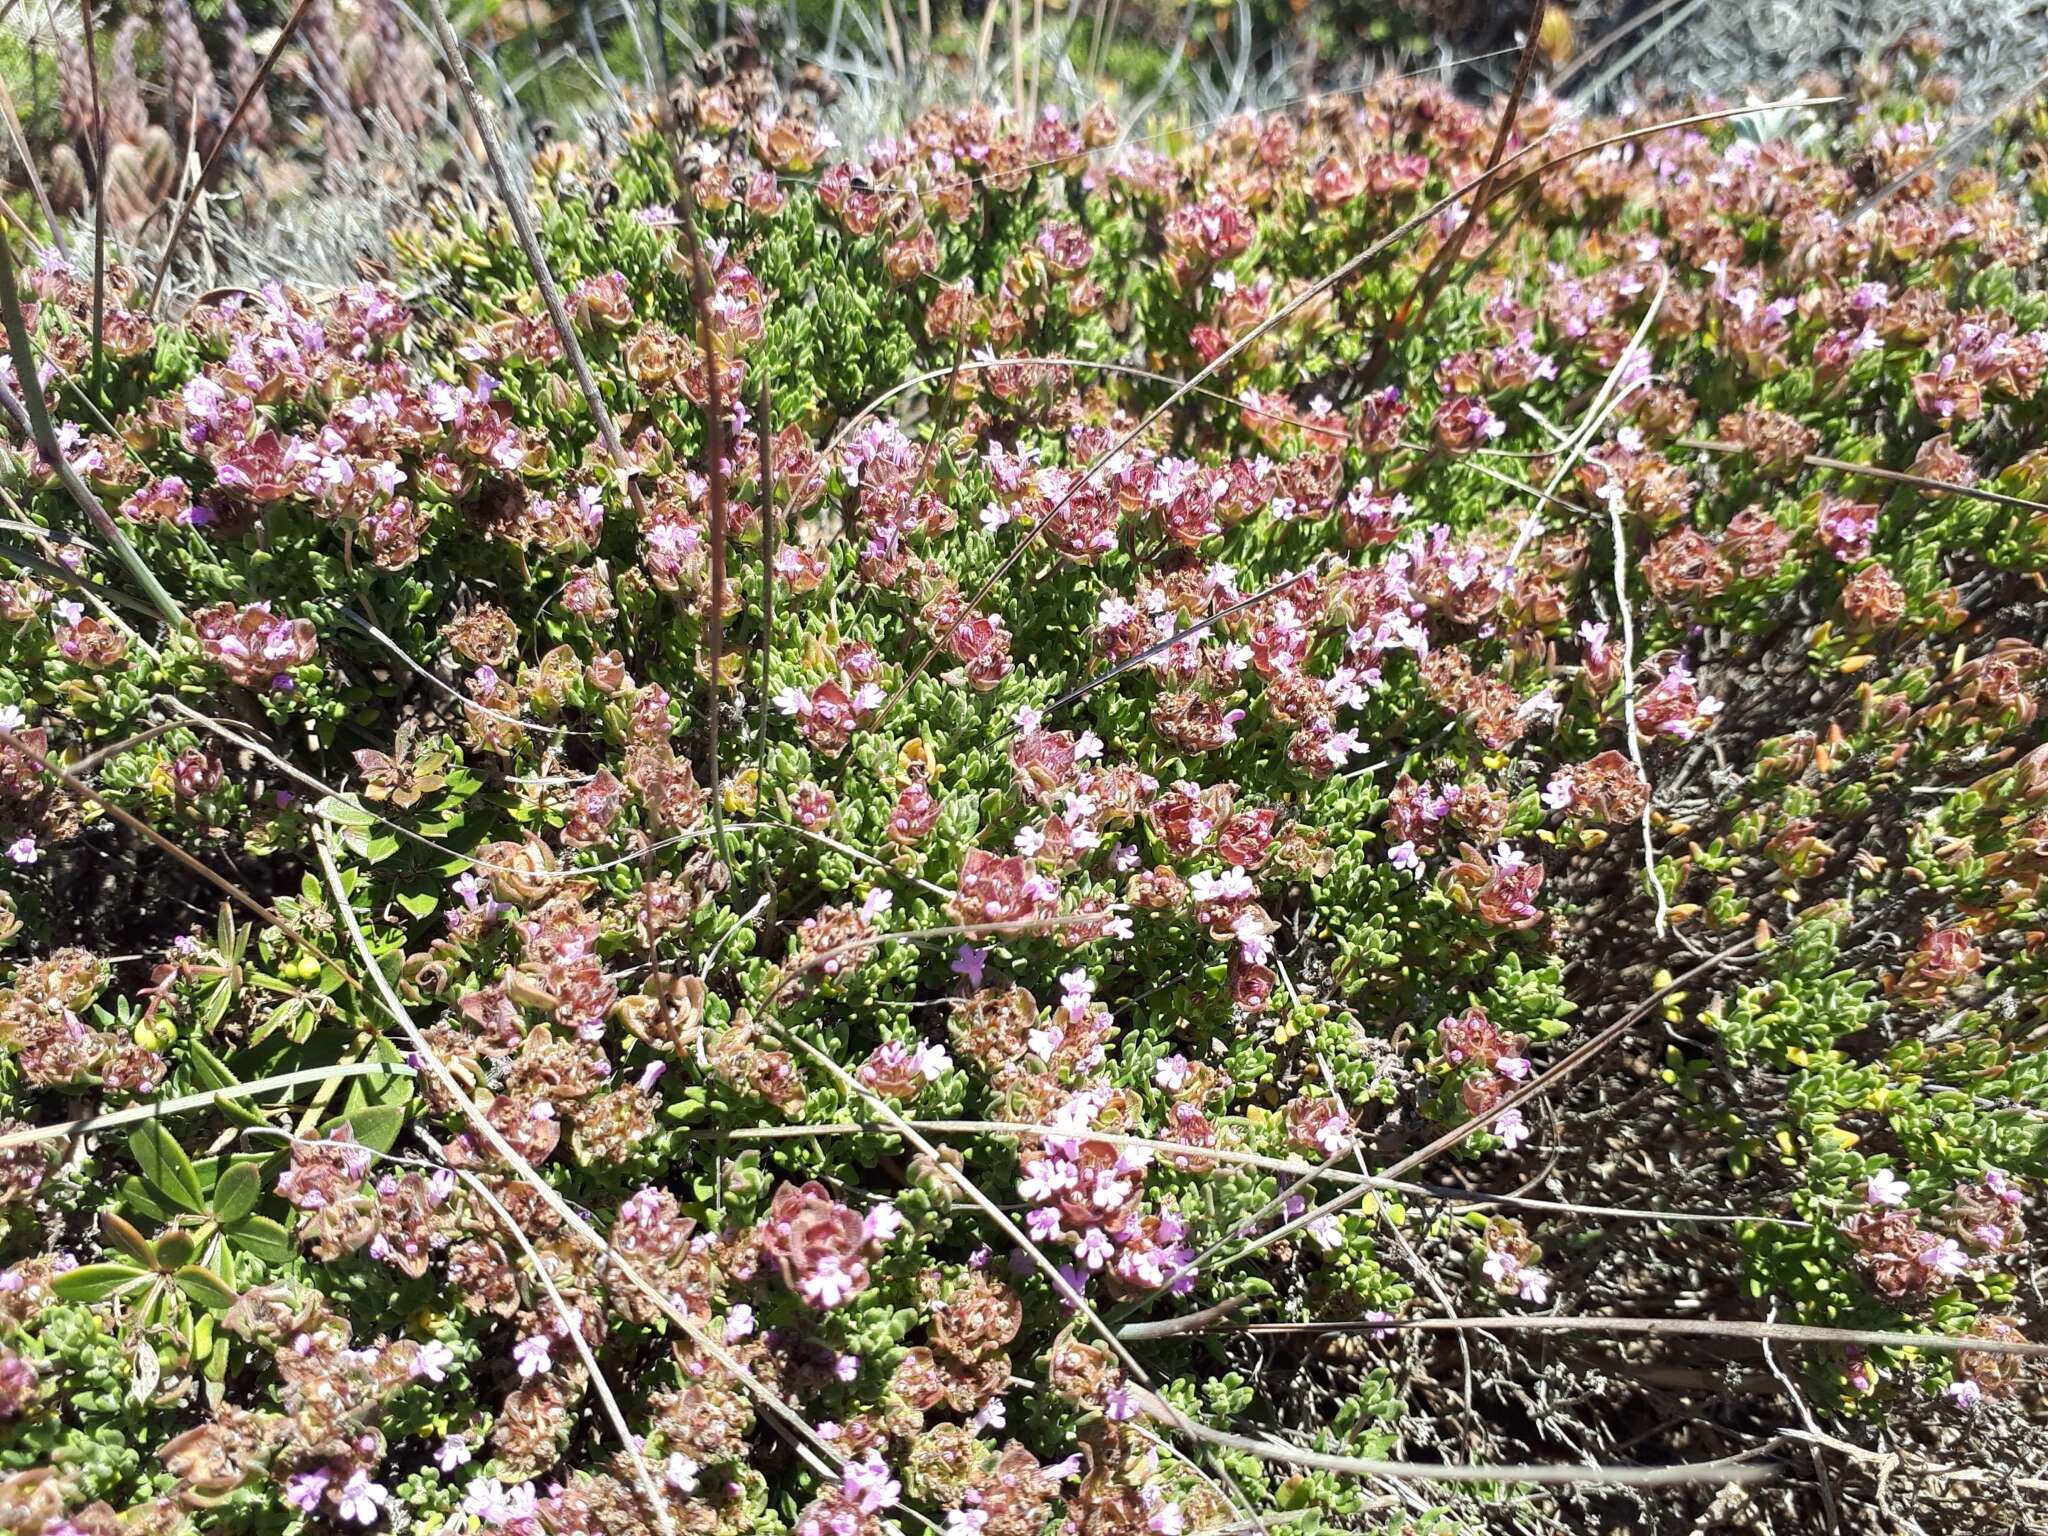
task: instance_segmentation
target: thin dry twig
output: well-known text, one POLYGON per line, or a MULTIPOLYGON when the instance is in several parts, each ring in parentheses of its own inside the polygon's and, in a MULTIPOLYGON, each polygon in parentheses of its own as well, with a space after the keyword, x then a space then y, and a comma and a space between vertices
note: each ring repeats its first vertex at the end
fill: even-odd
MULTIPOLYGON (((1482 1484, 1652 1488, 1704 1483, 1720 1484, 1757 1482, 1769 1477, 1773 1469, 1760 1462, 1762 1449, 1702 1463, 1649 1467, 1555 1464, 1506 1465, 1477 1463, 1436 1465, 1343 1456, 1217 1430, 1201 1424, 1183 1421, 1180 1428, 1192 1438, 1265 1461, 1358 1476, 1453 1484, 1482 1484)), ((1150 1414, 1173 1413, 1163 1399, 1141 1389, 1134 1394, 1150 1414)))
POLYGON ((487 104, 482 99, 469 69, 463 47, 449 20, 445 0, 425 0, 438 41, 484 147, 486 159, 523 256, 541 294, 558 341, 573 370, 604 447, 643 527, 648 521, 648 510, 612 415, 603 398, 569 318, 559 288, 540 245, 533 218, 487 104))
POLYGON ((18 398, 12 389, 0 382, 0 406, 50 464, 61 485, 141 586, 158 613, 172 629, 185 628, 185 614, 81 478, 58 444, 34 368, 34 355, 22 318, 15 287, 11 253, 5 241, 0 239, 0 302, 23 395, 18 398))
MULTIPOLYGON (((1834 471, 1941 494, 1953 495, 2037 513, 2048 513, 2048 504, 2000 492, 1938 480, 1928 477, 1820 455, 1806 455, 1802 461, 1809 467, 1834 471)), ((1689 438, 1680 440, 1679 447, 1727 455, 1739 455, 1748 451, 1740 445, 1711 440, 1689 438)))
MULTIPOLYGON (((1751 938, 1705 960, 1649 995, 1614 1022, 1545 1071, 1515 1089, 1491 1108, 1476 1114, 1385 1170, 1383 1176, 1393 1180, 1462 1143, 1473 1132, 1486 1129, 1503 1114, 1554 1088, 1620 1039, 1665 997, 1696 979, 1743 956, 1756 945, 1751 938)), ((1367 1193, 1365 1186, 1357 1186, 1284 1222, 1233 1250, 1232 1261, 1241 1261, 1302 1229, 1357 1204, 1367 1193)), ((1224 1237, 1175 1271, 1169 1280, 1204 1271, 1209 1262, 1234 1240, 1224 1237)), ((1308 1182, 1305 1177, 1267 1203, 1250 1224, 1263 1220, 1308 1182)), ((1130 1311, 1145 1305, 1163 1290, 1139 1299, 1130 1311)), ((1325 1171, 1343 1156, 1340 1152, 1325 1163, 1325 1171)))
POLYGON ((720 755, 720 683, 726 579, 728 521, 725 440, 725 416, 718 370, 717 340, 712 319, 712 278, 696 230, 696 206, 689 176, 679 176, 682 226, 692 271, 692 295, 705 367, 706 391, 706 472, 708 481, 710 585, 709 610, 706 622, 709 696, 706 717, 710 815, 720 863, 731 864, 724 828, 720 755))
POLYGON ((218 1104, 309 1083, 363 1076, 413 1076, 413 1069, 402 1064, 358 1061, 305 1069, 246 1082, 231 1083, 215 1089, 139 1104, 117 1111, 13 1131, 0 1136, 0 1151, 50 1140, 69 1139, 190 1110, 210 1108, 218 1104))
POLYGON ((442 1092, 452 1101, 485 1144, 526 1183, 558 1219, 603 1262, 615 1268, 697 1347, 724 1369, 747 1384, 756 1397, 800 1437, 798 1452, 828 1480, 836 1475, 825 1459, 834 1453, 800 1414, 682 1311, 625 1256, 613 1251, 603 1236, 552 1188, 486 1117, 416 1023, 376 963, 341 876, 324 826, 317 826, 313 833, 314 848, 340 917, 385 1011, 399 1027, 442 1092))
MULTIPOLYGON (((1593 1205, 1507 1193, 1498 1194, 1355 1173, 1330 1165, 1320 1166, 1223 1147, 1204 1147, 1192 1154, 1186 1144, 1133 1134, 1091 1128, 1087 1138, 1116 1146, 1142 1148, 1164 1156, 1199 1156, 1203 1161, 1286 1174, 1447 1203, 1458 1209, 1506 1207, 1598 1219, 1635 1220, 1686 1225, 1760 1224, 1807 1230, 1811 1223, 1795 1218, 1759 1213, 1723 1213, 1593 1205)), ((874 1135, 879 1129, 871 1123, 845 1121, 824 1123, 808 1122, 698 1130, 687 1134, 740 1141, 769 1141, 833 1135, 874 1135)), ((940 1135, 1066 1136, 1071 1133, 1042 1123, 999 1120, 913 1120, 909 1122, 919 1130, 940 1135)))
POLYGON ((38 210, 44 219, 50 241, 68 261, 70 254, 68 233, 55 215, 34 157, 29 150, 18 118, 11 91, 4 76, 0 73, 0 113, 3 113, 12 148, 22 165, 38 210))
POLYGON ((1492 180, 1498 171, 1518 117, 1522 98, 1540 47, 1543 19, 1548 0, 1533 0, 1525 24, 1525 40, 1483 176, 1470 207, 1452 235, 1438 251, 1422 276, 1418 296, 1396 313, 1375 340, 1374 349, 1363 371, 1365 389, 1374 386, 1412 318, 1415 327, 1424 324, 1488 203, 1492 180))
POLYGON ((780 521, 775 506, 773 472, 772 382, 765 367, 761 372, 757 435, 759 446, 759 491, 762 555, 761 681, 756 743, 755 803, 757 808, 766 783, 766 758, 772 718, 771 682, 775 632, 775 564, 780 521))
MULTIPOLYGON (((92 309, 92 383, 95 396, 104 390, 103 356, 107 221, 106 196, 107 134, 96 50, 96 39, 91 0, 80 0, 83 47, 88 75, 93 124, 94 226, 92 309)), ((24 389, 33 393, 32 375, 20 375, 24 389)))
POLYGON ((1301 1323, 1284 1322, 1236 1324, 1210 1331, 1270 1335, 1328 1332, 1419 1331, 1476 1331, 1577 1332, 1648 1337, 1687 1336, 1808 1344, 1832 1347, 1855 1345, 1874 1348, 1919 1349, 1940 1353, 1978 1352, 2048 1359, 2048 1344, 1985 1337, 1842 1328, 1751 1320, 1551 1314, 1505 1314, 1454 1318, 1419 1318, 1301 1323))

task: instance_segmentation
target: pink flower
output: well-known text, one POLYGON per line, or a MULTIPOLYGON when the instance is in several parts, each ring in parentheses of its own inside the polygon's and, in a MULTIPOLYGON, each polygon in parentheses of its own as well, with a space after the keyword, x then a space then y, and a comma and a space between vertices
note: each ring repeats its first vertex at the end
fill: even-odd
POLYGON ((323 1467, 296 1474, 287 1479, 284 1497, 287 1504, 303 1513, 312 1514, 318 1509, 331 1480, 331 1473, 323 1467))
POLYGON ((958 948, 950 967, 951 971, 964 977, 970 986, 978 989, 981 985, 985 965, 989 955, 989 949, 963 943, 958 948))
POLYGON ((862 1514, 874 1514, 896 1502, 901 1494, 901 1484, 891 1474, 878 1452, 870 1450, 862 1463, 848 1463, 843 1470, 841 1493, 855 1504, 862 1514))
POLYGON ((885 1246, 908 1225, 893 1204, 883 1203, 866 1214, 863 1226, 865 1242, 876 1247, 885 1246))
POLYGON ((439 1341, 431 1341, 419 1348, 410 1366, 410 1372, 414 1379, 424 1379, 438 1384, 445 1380, 447 1368, 454 1363, 454 1355, 450 1346, 439 1341))
POLYGON ((852 1296, 860 1287, 835 1255, 821 1258, 813 1270, 800 1279, 799 1291, 806 1300, 826 1310, 836 1307, 852 1296))
POLYGON ((546 1335, 533 1335, 520 1340, 514 1347, 513 1354, 521 1379, 530 1379, 544 1374, 551 1369, 551 1341, 546 1335))

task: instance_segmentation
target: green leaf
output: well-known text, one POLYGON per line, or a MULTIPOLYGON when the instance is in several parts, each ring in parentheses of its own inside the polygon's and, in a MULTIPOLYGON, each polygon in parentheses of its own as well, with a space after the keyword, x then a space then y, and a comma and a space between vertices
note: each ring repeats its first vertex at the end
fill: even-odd
MULTIPOLYGON (((240 1080, 217 1054, 201 1041, 193 1040, 187 1045, 188 1056, 196 1082, 201 1088, 218 1089, 238 1084, 240 1080)), ((260 1113, 239 1098, 218 1100, 215 1106, 224 1116, 244 1126, 267 1124, 260 1113)))
POLYGON ((149 1278, 149 1272, 129 1264, 111 1262, 79 1266, 50 1280, 51 1290, 62 1300, 81 1303, 96 1302, 129 1288, 149 1278))
POLYGON ((343 1123, 349 1126, 357 1143, 378 1152, 388 1152, 394 1145, 405 1124, 406 1112, 402 1104, 384 1104, 356 1110, 329 1125, 326 1130, 343 1123))
POLYGON ((177 1271, 173 1278, 175 1284, 193 1302, 211 1311, 225 1311, 239 1299, 237 1292, 210 1270, 200 1265, 188 1264, 177 1271))
POLYGON ((123 1178, 119 1186, 121 1204, 124 1210, 144 1217, 153 1222, 166 1223, 173 1219, 172 1214, 140 1177, 131 1175, 123 1178))
POLYGON ((155 1268, 158 1258, 153 1246, 138 1229, 117 1214, 104 1210, 99 1217, 102 1236, 113 1246, 121 1250, 136 1264, 146 1268, 155 1268))
POLYGON ((204 1214, 205 1208, 201 1187, 190 1159, 162 1120, 149 1120, 129 1138, 129 1147, 148 1185, 168 1201, 193 1214, 204 1214))
POLYGON ((218 1029, 233 1001, 234 991, 232 984, 224 979, 211 983, 199 1009, 198 1019, 201 1030, 209 1032, 218 1029))
POLYGON ((438 898, 429 892, 417 894, 401 894, 396 897, 398 904, 411 916, 416 919, 424 919, 432 915, 438 908, 438 898))
POLYGON ((217 1221, 225 1228, 247 1216, 254 1208, 262 1192, 261 1180, 254 1166, 246 1162, 238 1162, 230 1165, 221 1175, 213 1192, 212 1211, 217 1221))
POLYGON ((363 806, 355 794, 339 796, 329 794, 315 805, 315 814, 323 819, 343 828, 355 830, 366 830, 378 824, 376 816, 363 806))
POLYGON ((223 1229, 230 1243, 238 1252, 272 1265, 283 1265, 293 1258, 296 1249, 287 1230, 277 1221, 259 1214, 252 1214, 223 1229))

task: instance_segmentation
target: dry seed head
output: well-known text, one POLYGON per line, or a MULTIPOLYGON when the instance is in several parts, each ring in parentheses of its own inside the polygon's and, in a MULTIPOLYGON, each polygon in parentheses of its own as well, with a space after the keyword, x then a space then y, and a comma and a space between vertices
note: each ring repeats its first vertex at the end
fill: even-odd
POLYGON ((147 123, 136 141, 113 144, 109 150, 105 191, 108 215, 116 227, 128 231, 136 230, 156 211, 170 190, 175 174, 177 151, 168 134, 161 128, 147 123))
MULTIPOLYGON (((255 82, 260 66, 249 45, 246 22, 234 0, 223 0, 221 23, 227 42, 227 77, 235 101, 239 102, 255 82)), ((256 89, 243 115, 240 138, 249 144, 258 147, 268 146, 272 136, 272 117, 263 89, 256 89)))
POLYGON ((94 129, 92 86, 88 63, 82 44, 67 39, 59 46, 58 77, 62 119, 66 133, 79 142, 90 143, 94 129))
POLYGON ((108 145, 139 143, 149 124, 135 63, 136 46, 147 26, 139 16, 129 16, 123 20, 114 37, 104 99, 108 145))
POLYGON ((315 0, 306 7, 299 29, 306 51, 311 81, 323 105, 324 139, 336 160, 352 163, 359 154, 360 136, 348 99, 347 76, 336 36, 334 18, 329 0, 315 0))
POLYGON ((170 97, 170 120, 180 140, 203 130, 199 126, 219 115, 223 107, 197 23, 186 0, 160 0, 160 44, 170 97))

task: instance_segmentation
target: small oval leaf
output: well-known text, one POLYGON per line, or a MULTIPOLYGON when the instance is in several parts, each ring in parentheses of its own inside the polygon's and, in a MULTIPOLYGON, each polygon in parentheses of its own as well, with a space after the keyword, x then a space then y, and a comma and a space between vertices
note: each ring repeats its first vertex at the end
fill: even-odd
POLYGON ((348 1124, 357 1143, 378 1152, 388 1152, 395 1144, 404 1126, 406 1117, 405 1106, 396 1104, 373 1105, 352 1111, 335 1124, 348 1124))
POLYGON ((131 1287, 148 1278, 148 1271, 126 1264, 112 1262, 80 1266, 50 1280, 51 1290, 61 1299, 72 1302, 88 1303, 99 1301, 131 1287))
POLYGON ((205 1210, 202 1191, 192 1162, 170 1131, 160 1120, 149 1120, 130 1137, 129 1146, 146 1182, 166 1200, 193 1214, 203 1214, 205 1210))
POLYGON ((239 1252, 271 1265, 281 1265, 291 1261, 295 1251, 290 1235, 281 1224, 271 1218, 252 1214, 225 1230, 229 1242, 239 1252))
POLYGON ((213 1190, 212 1211, 217 1221, 224 1227, 239 1221, 253 1210, 262 1192, 261 1179, 252 1163, 238 1162, 230 1165, 222 1172, 213 1190))
POLYGON ((120 1216, 111 1212, 102 1212, 99 1220, 102 1233, 109 1244, 119 1249, 137 1264, 152 1269, 156 1267, 157 1257, 153 1246, 136 1227, 120 1216))
POLYGON ((211 1311, 225 1311, 238 1300, 238 1293, 210 1270, 202 1266, 188 1264, 179 1269, 173 1277, 174 1283, 193 1302, 211 1311))

